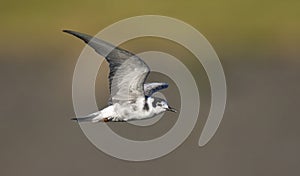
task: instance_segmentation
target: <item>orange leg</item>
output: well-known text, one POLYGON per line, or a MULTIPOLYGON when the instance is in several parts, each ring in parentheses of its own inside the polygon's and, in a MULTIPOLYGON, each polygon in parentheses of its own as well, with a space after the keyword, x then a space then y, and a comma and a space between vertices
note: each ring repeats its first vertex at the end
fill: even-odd
POLYGON ((100 121, 105 122, 109 122, 109 119, 108 118, 104 118, 100 121))

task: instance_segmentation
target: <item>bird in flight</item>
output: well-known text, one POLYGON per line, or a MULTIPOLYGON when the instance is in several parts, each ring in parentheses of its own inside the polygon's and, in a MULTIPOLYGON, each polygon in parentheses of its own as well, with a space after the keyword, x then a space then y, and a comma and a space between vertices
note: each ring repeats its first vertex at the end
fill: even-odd
POLYGON ((152 83, 144 83, 150 72, 150 69, 146 63, 137 56, 130 52, 115 46, 107 42, 89 35, 69 30, 64 30, 62 31, 75 36, 82 40, 94 49, 99 54, 104 57, 108 61, 110 70, 109 75, 109 80, 110 98, 107 107, 99 111, 83 117, 72 118, 72 120, 76 120, 79 122, 123 122, 153 118, 153 117, 166 111, 177 112, 175 109, 169 106, 166 100, 152 96, 156 92, 168 87, 167 83, 156 82, 152 83))

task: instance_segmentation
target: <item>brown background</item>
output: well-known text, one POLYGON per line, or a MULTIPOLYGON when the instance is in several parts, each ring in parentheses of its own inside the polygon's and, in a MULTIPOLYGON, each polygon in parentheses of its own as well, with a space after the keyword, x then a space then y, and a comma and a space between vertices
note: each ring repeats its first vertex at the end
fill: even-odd
MULTIPOLYGON (((0 78, 1 82, 0 101, 0 175, 152 175, 230 175, 299 175, 300 151, 299 88, 300 64, 299 60, 300 28, 300 1, 220 1, 209 1, 205 2, 195 1, 85 1, 65 1, 37 2, 32 0, 21 2, 12 0, 2 2, 0 9, 1 28, 0 53, 0 78), (92 145, 84 135, 77 124, 68 119, 74 116, 71 93, 72 76, 77 59, 84 45, 83 43, 62 33, 62 29, 73 29, 91 34, 95 34, 108 25, 128 17, 145 14, 153 14, 170 16, 187 22, 204 34, 214 47, 223 65, 227 81, 228 91, 227 105, 223 120, 215 136, 205 147, 199 148, 197 144, 209 109, 210 99, 207 78, 201 66, 194 67, 193 56, 183 48, 171 42, 152 38, 137 39, 123 44, 124 47, 137 53, 148 50, 161 50, 173 53, 192 70, 199 86, 202 106, 198 122, 192 133, 182 145, 168 155, 151 161, 141 162, 131 162, 115 159, 105 154, 92 145)), ((169 114, 152 127, 140 128, 112 123, 111 128, 127 137, 141 140, 158 136, 172 126, 177 118, 168 121, 169 114)), ((104 106, 108 94, 106 75, 99 74, 97 85, 97 100, 100 108, 104 106)), ((174 106, 179 108, 177 88, 171 87, 163 92, 174 106)), ((150 80, 168 80, 155 73, 150 75, 150 80)), ((103 65, 102 72, 106 74, 107 65, 103 65)))

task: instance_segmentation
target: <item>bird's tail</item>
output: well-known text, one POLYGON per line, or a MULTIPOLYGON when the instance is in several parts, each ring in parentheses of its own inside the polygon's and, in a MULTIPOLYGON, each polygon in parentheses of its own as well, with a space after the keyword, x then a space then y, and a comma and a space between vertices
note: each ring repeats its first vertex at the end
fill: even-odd
POLYGON ((70 119, 78 122, 91 122, 93 123, 98 122, 102 119, 99 112, 97 112, 92 114, 91 114, 87 116, 79 117, 72 118, 70 119))

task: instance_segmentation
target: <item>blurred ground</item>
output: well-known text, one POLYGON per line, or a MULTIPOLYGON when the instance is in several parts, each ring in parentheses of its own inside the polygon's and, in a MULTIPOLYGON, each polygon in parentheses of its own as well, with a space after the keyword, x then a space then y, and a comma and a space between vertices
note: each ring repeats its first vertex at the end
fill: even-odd
MULTIPOLYGON (((226 1, 201 2, 195 1, 185 2, 169 1, 163 2, 147 1, 87 1, 83 3, 79 1, 42 2, 32 1, 21 2, 5 1, 1 4, 0 78, 1 82, 0 101, 0 148, 0 175, 121 175, 225 175, 299 175, 300 152, 299 127, 300 67, 299 56, 300 32, 299 14, 300 3, 296 1, 226 1), (197 125, 187 140, 178 148, 165 157, 145 162, 126 162, 111 157, 100 151, 89 142, 76 123, 71 122, 69 118, 74 116, 71 93, 72 76, 77 59, 84 44, 62 33, 61 29, 67 28, 94 34, 108 25, 124 18, 144 14, 155 14, 171 16, 187 22, 203 33, 215 48, 223 65, 227 81, 228 95, 226 111, 222 122, 214 138, 204 148, 199 148, 197 144, 209 107, 209 88, 204 70, 192 70, 202 88, 201 97, 202 108, 197 125)), ((139 41, 128 43, 125 47, 137 52, 142 51, 141 46, 149 46, 145 49, 155 49, 154 41, 145 39, 143 45, 136 45, 139 41)), ((99 106, 105 106, 101 100, 107 89, 97 93, 99 106)), ((138 129, 128 129, 129 133, 136 134, 138 129)), ((124 131, 123 127, 113 126, 114 129, 124 131)), ((180 56, 184 58, 191 58, 187 53, 180 56)), ((97 82, 97 86, 100 90, 101 82, 97 82)), ((173 122, 161 121, 166 125, 173 122)), ((171 94, 168 89, 165 94, 171 94)), ((157 128, 163 129, 163 125, 157 128)))

